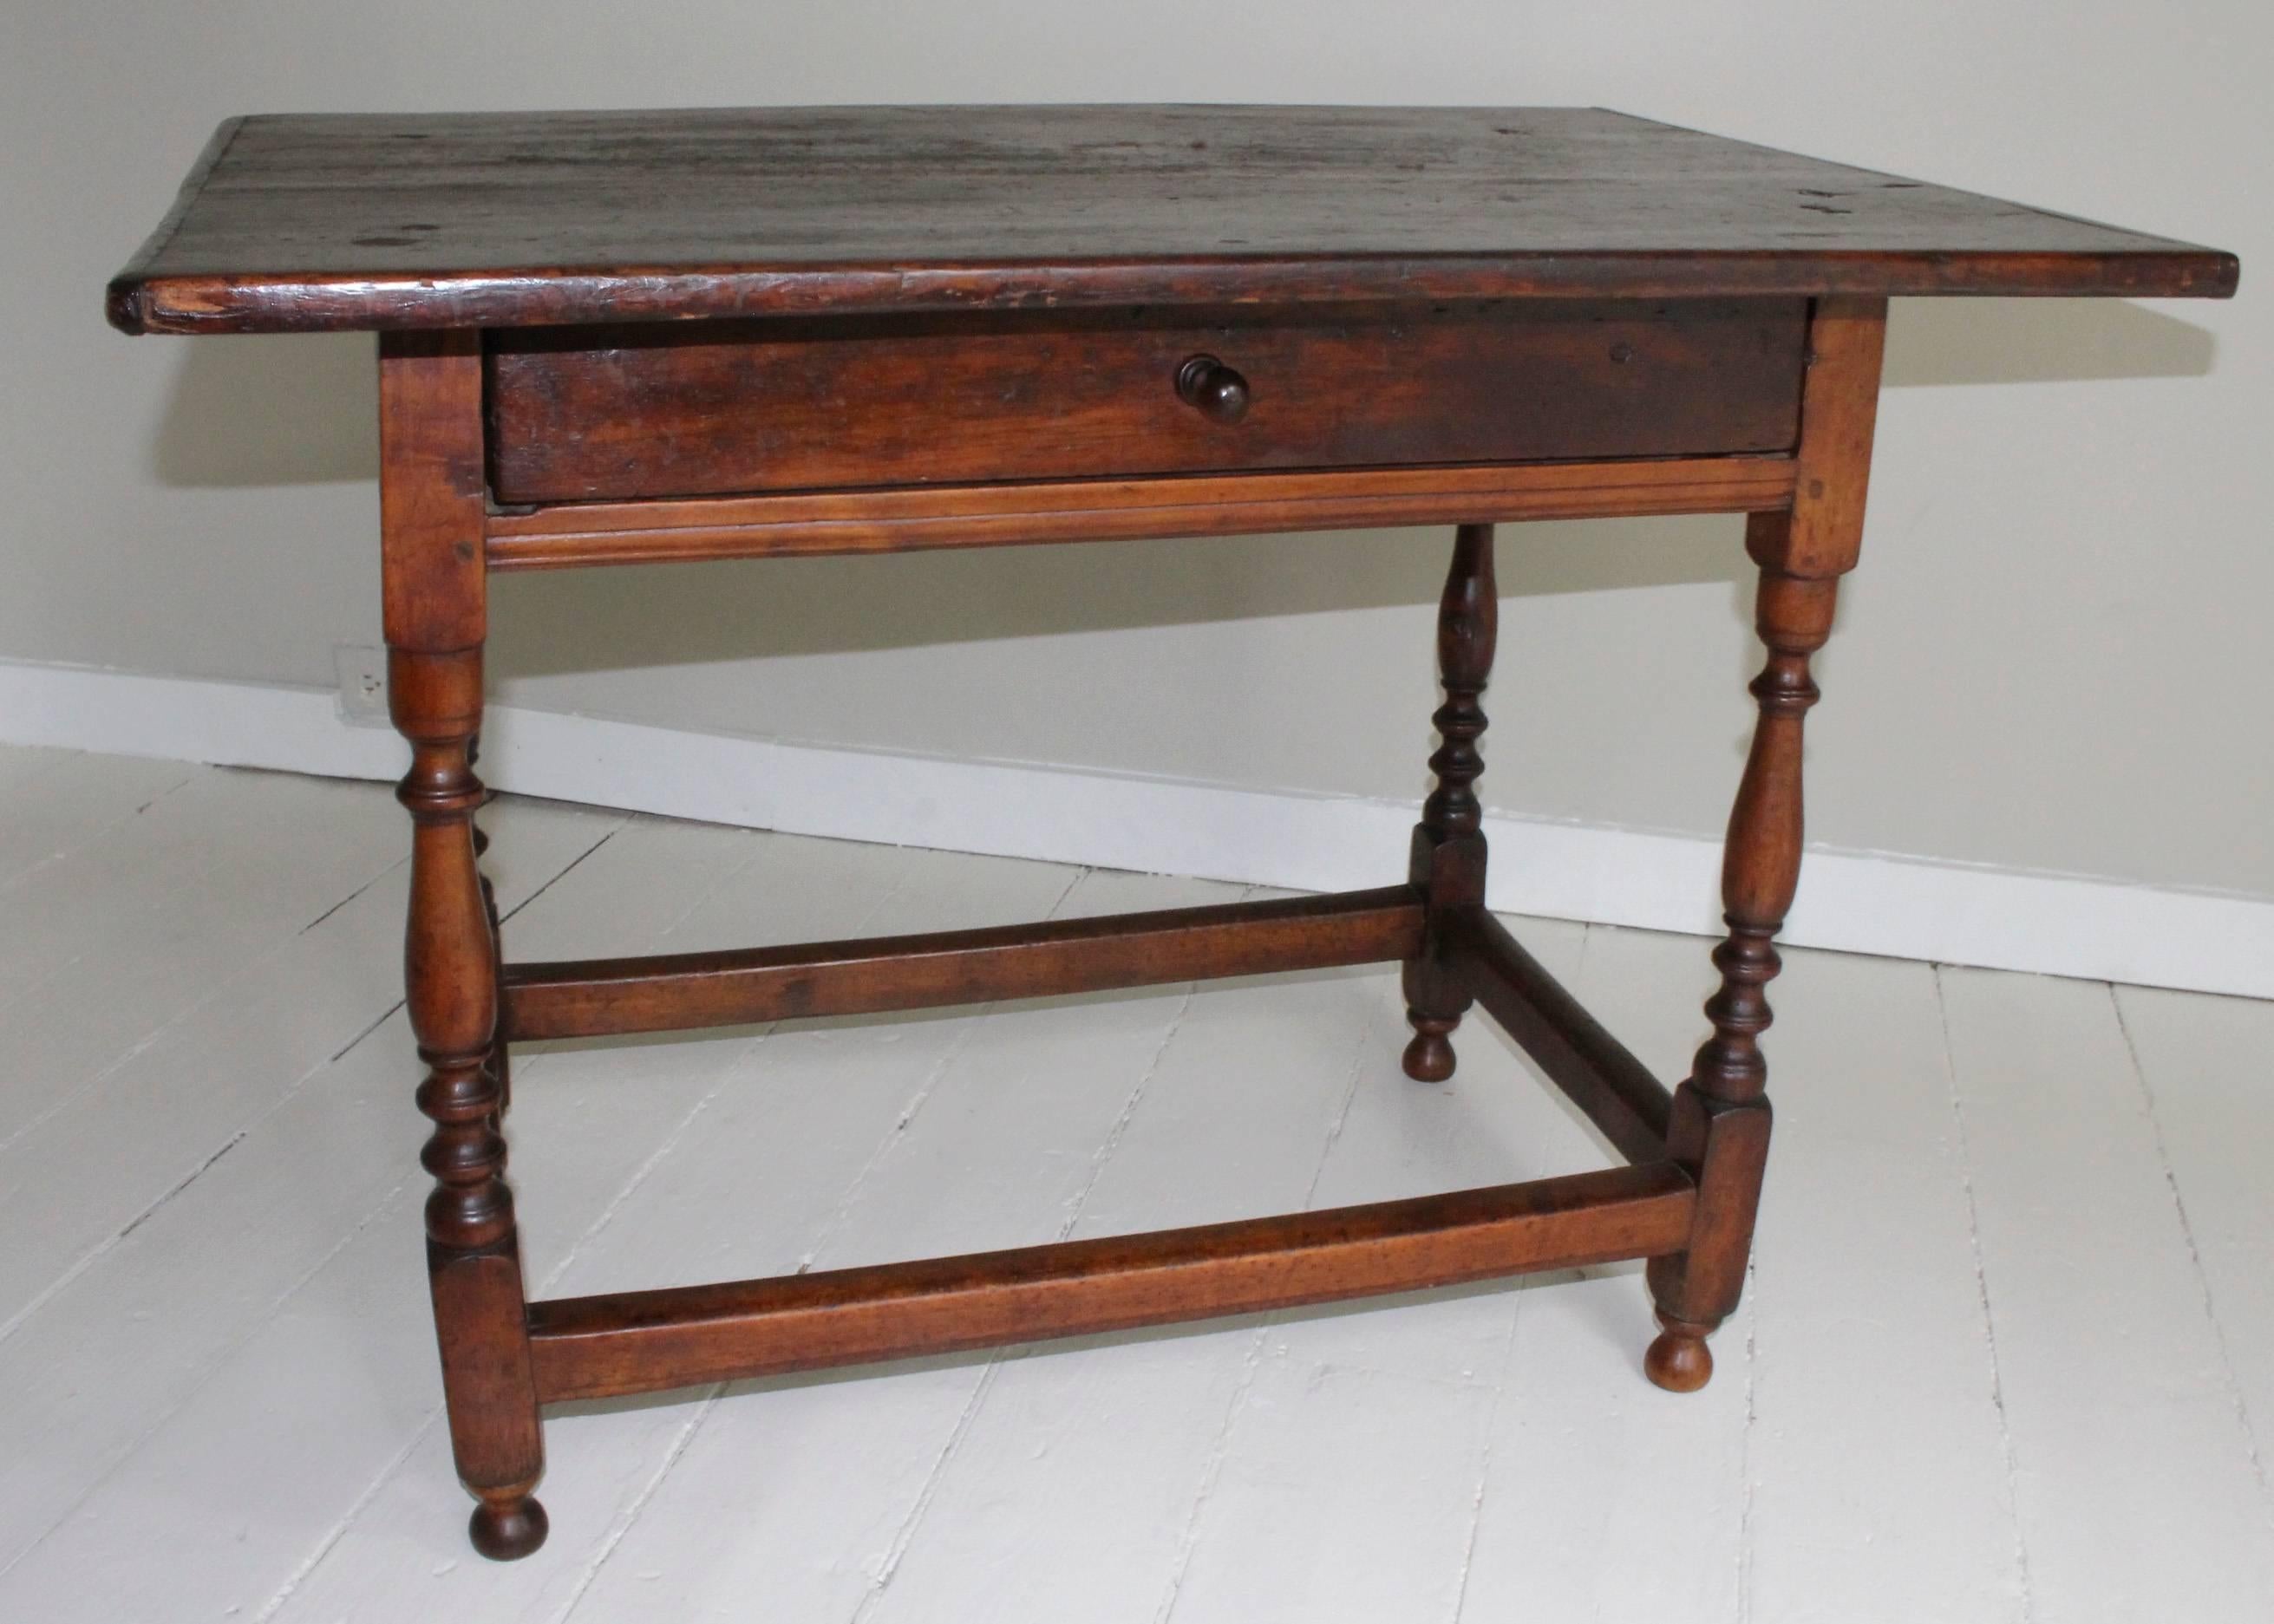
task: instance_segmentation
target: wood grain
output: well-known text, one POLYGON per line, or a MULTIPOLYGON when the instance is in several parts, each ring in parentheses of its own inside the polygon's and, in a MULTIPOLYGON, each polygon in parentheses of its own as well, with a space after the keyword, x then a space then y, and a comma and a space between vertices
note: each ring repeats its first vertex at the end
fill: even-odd
MULTIPOLYGON (((1597 111, 1063 107, 246 118, 222 132, 109 304, 128 331, 380 330, 383 588, 393 717, 411 746, 408 1013, 425 1068, 428 1259, 452 1447, 486 1555, 523 1556, 545 1539, 538 1403, 1309 1303, 1618 1258, 1643 1257, 1664 1330, 1644 1363, 1660 1387, 1687 1391, 1711 1373, 1706 1337, 1739 1302, 1771 1122, 1759 1039, 1801 851, 1801 731, 1840 576, 1856 562, 1887 297, 1900 293, 2229 293, 2233 256, 1597 111), (1442 743, 1405 888, 1196 912, 791 948, 504 967, 474 824, 487 568, 1446 521, 1459 525, 1439 620, 1442 743), (663 1291, 526 1304, 503 1134, 507 1035, 584 1035, 1040 995, 1400 958, 1425 1078, 1450 1071, 1449 1026, 1478 998, 1638 1165, 1609 1172, 1157 1233, 663 1291), (1504 518, 1744 510, 1768 663, 1752 688, 1761 713, 1730 823, 1712 1034, 1672 1098, 1484 914, 1478 741, 1494 635, 1492 524, 1504 518)), ((1132 1120, 1136 1094, 1083 1109, 1132 1120)))
POLYGON ((1584 1008, 1495 917, 1480 906, 1461 911, 1449 925, 1449 958, 1453 969, 1483 1008, 1623 1154, 1636 1163, 1664 1157, 1673 1097, 1640 1061, 1584 1008))
POLYGON ((494 336, 488 359, 491 488, 501 503, 1241 470, 1788 451, 1796 440, 1806 304, 1802 301, 1535 301, 1372 305, 1303 312, 1135 310, 526 329, 494 336), (1182 397, 1180 370, 1202 357, 1239 376, 1241 408, 1227 420, 1182 397))
POLYGON ((732 951, 507 966, 504 1016, 508 1034, 516 1041, 647 1032, 942 1006, 1395 959, 1412 951, 1421 931, 1421 900, 1410 887, 950 932, 732 951))
MULTIPOLYGON (((1352 1543, 1397 1596, 1468 1594, 1470 1618, 1584 1618, 1608 1591, 1628 1611, 1734 1624, 1742 1554, 1763 1623, 1811 1616, 1828 1593, 1862 1597, 1848 1624, 2023 1616, 2001 1422, 2023 1466, 2019 1507, 2039 1609, 2115 1596, 2161 1617, 2250 1618, 2274 1551, 2245 1420, 2266 1436, 2274 1213, 2257 1147, 2274 1128, 2274 1004, 2118 989, 2040 976, 1947 971, 1947 1038, 1931 966, 1856 954, 1788 951, 1771 1064, 1786 1080, 1747 1302, 1716 1337, 1726 1365, 1712 1390, 1676 1402, 1643 1394, 1616 1345, 1640 1320, 1632 1276, 1615 1269, 1514 1293, 1479 1288, 1181 1335, 1136 1334, 992 1363, 968 1355, 886 1381, 794 1380, 716 1405, 688 1447, 686 1407, 634 1404, 555 1437, 555 1478, 573 1452, 580 1509, 555 1502, 551 1556, 505 1568, 463 1560, 398 1184, 406 1038, 400 1016, 355 1041, 391 1002, 402 876, 382 879, 304 936, 300 928, 383 871, 404 820, 379 786, 198 769, 196 818, 140 778, 115 783, 126 821, 42 873, 128 939, 193 846, 205 890, 241 890, 250 918, 170 921, 167 938, 225 941, 199 967, 238 972, 207 1019, 150 1048, 81 1129, 19 1140, 11 1177, 42 1161, 114 1238, 0 1346, 0 1531, 18 1564, 0 1584, 0 1615, 33 1620, 206 1617, 290 1591, 275 1621, 517 1616, 624 1534, 580 1613, 639 1620, 762 1590, 787 1617, 845 1619, 868 1592, 875 1530, 915 1526, 874 1624, 999 1615, 1010 1573, 1021 1617, 1149 1615, 1174 1577, 1202 1617, 1314 1584, 1322 1540, 1352 1543), (1993 1404, 1969 1213, 1978 1207, 2002 1407, 1993 1404), (2130 1336, 2105 1330, 2109 1257, 2120 1258, 2130 1336), (119 1148, 154 1129, 180 1170, 119 1148), (1369 1461, 1365 1494, 1335 1462, 1369 1461)), ((885 1171, 814 1267, 1010 1245, 1054 1236, 1159 1029, 1075 1007, 870 1032, 747 1041, 589 1046, 523 1057, 529 1263, 562 1297, 690 1278, 788 1273, 832 1219, 832 1196, 872 1154, 885 1171), (1041 1043, 1098 1055, 1096 1110, 1050 1114, 1051 1086, 1013 1086, 1041 1043), (951 1063, 954 1075, 906 1130, 876 1067, 889 1055, 905 1075, 951 1063), (589 1152, 537 1165, 526 1152, 549 1120, 589 1152), (583 1132, 589 1112, 621 1110, 620 1134, 583 1132), (731 1074, 695 1133, 681 1116, 731 1074)), ((1194 1002, 1074 1231, 1134 1230, 1302 1205, 1339 1206, 1591 1165, 1584 1129, 1500 1043, 1470 1044, 1460 1092, 1442 1098, 1397 1080, 1392 976, 1293 979, 1194 1002), (1345 1073, 1301 1037, 1353 1004, 1375 1019, 1350 1119, 1317 1171, 1345 1073), (1245 1156, 1224 1144, 1229 1075, 1255 1134, 1245 1156)), ((928 929, 1039 912, 1069 876, 1045 866, 637 820, 508 923, 531 956, 669 948, 648 929, 706 897, 692 930, 723 941, 823 935, 891 891, 930 904, 862 929, 928 929)), ((1697 1039, 1695 939, 1598 929, 1511 921, 1527 947, 1653 1065, 1679 1072, 1697 1039)), ((568 866, 614 819, 509 798, 486 811, 507 908, 568 866)), ((118 1002, 115 980, 64 977, 11 1021, 26 1037, 100 1026, 118 1002)), ((1188 899, 1174 882, 1124 877, 1089 906, 1156 908, 1188 899)), ((68 963, 70 921, 24 920, 34 946, 68 963)), ((74 765, 124 774, 152 763, 79 756, 74 765)), ((0 791, 19 830, 38 808, 0 791)))
POLYGON ((615 503, 566 504, 491 513, 485 526, 493 571, 738 558, 801 556, 1167 537, 1239 535, 1338 527, 1751 511, 1780 508, 1790 500, 1794 474, 1788 457, 1731 457, 1073 481, 615 503))
POLYGON ((1487 854, 1481 804, 1474 787, 1485 767, 1479 741, 1488 725, 1480 697, 1488 681, 1496 646, 1498 617, 1495 530, 1490 525, 1466 524, 1457 527, 1440 601, 1436 631, 1437 665, 1445 699, 1430 718, 1441 742, 1427 762, 1434 783, 1409 844, 1409 881, 1427 900, 1423 938, 1401 968, 1408 1021, 1414 1034, 1402 1056, 1403 1070, 1417 1081, 1442 1082, 1453 1074, 1457 1060, 1449 1038, 1473 998, 1449 961, 1449 926, 1454 914, 1484 902, 1487 854))
POLYGON ((767 1280, 531 1303, 529 1318, 539 1388, 547 1402, 652 1391, 720 1380, 1207 1318, 1643 1255, 1680 1243, 1695 1195, 1687 1175, 1668 1162, 1365 1206, 960 1257, 805 1274, 767 1280))
POLYGON ((479 648, 486 635, 486 615, 481 364, 478 334, 446 332, 390 334, 381 339, 379 365, 382 627, 388 646, 438 654, 479 648))
POLYGON ((1706 1382, 1713 1366, 1705 1337, 1734 1309, 1743 1290, 1773 1121, 1759 1037, 1773 1017, 1764 990, 1781 967, 1773 942, 1797 891, 1804 836, 1803 777, 1804 718, 1819 698, 1811 660, 1830 638, 1840 575, 1855 566, 1860 547, 1886 312, 1885 300, 1827 299, 1818 304, 1810 337, 1812 363, 1803 409, 1802 474, 1790 510, 1752 515, 1746 530, 1747 553, 1760 568, 1754 622, 1768 656, 1750 688, 1758 708, 1756 727, 1728 826, 1721 888, 1728 934, 1713 952, 1721 983, 1704 1009, 1713 1028, 1677 1092, 1667 1136, 1670 1153, 1699 1179, 1697 1230, 1683 1252, 1652 1259, 1647 1273, 1662 1328, 1645 1363, 1653 1381, 1672 1391, 1690 1391, 1706 1382))
POLYGON ((1998 293, 2223 297, 2238 276, 2233 255, 1598 109, 1069 106, 867 108, 260 117, 243 119, 200 167, 164 227, 109 286, 109 319, 126 331, 225 332, 523 325, 892 310, 1465 297, 1998 293))
POLYGON ((546 1537, 546 1515, 531 1492, 543 1470, 542 1432, 530 1365, 516 1215, 501 1124, 504 1071, 498 1040, 498 951, 492 891, 481 876, 475 816, 487 795, 472 766, 483 713, 486 566, 482 529, 480 366, 473 334, 390 334, 380 343, 381 578, 390 718, 410 747, 410 764, 396 792, 414 827, 404 963, 407 1011, 426 1072, 416 1100, 433 1125, 420 1161, 436 1182, 425 1205, 428 1270, 453 1448, 462 1482, 477 1499, 469 1533, 478 1552, 501 1560, 533 1553, 546 1537))
POLYGON ((1827 298, 1816 302, 1808 335, 1808 373, 1802 401, 1801 446, 1795 470, 1796 497, 1787 525, 1755 527, 1748 538, 1755 560, 1796 577, 1833 577, 1855 568, 1860 553, 1884 354, 1887 305, 1883 298, 1827 298), (1773 543, 1773 558, 1758 550, 1773 543))

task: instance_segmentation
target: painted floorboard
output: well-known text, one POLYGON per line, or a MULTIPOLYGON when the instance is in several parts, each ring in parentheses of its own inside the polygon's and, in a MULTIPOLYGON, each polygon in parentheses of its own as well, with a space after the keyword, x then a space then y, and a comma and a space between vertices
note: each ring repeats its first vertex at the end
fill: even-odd
MULTIPOLYGON (((2261 1486, 2264 1488, 2274 1453, 2274 1181, 2268 1178, 2267 1147, 2274 1143, 2274 1004, 2118 987, 2118 1008, 2146 1091, 2187 1238, 2199 1268, 2261 1486)), ((2274 1496, 2264 1506, 2274 1518, 2274 1496)))
MULTIPOLYGON (((997 1361, 983 1353, 833 1375, 734 1385, 686 1424, 675 1466, 592 1573, 568 1618, 612 1617, 629 1608, 659 1607, 687 1618, 741 1617, 757 1592, 786 1617, 852 1618, 889 1578, 904 1542, 991 1382, 997 1361), (689 1507, 709 1502, 731 1537, 724 1553, 689 1541, 689 1507)), ((1134 1125, 1192 1017, 1181 989, 1171 987, 1105 999, 1013 1004, 916 1024, 945 1028, 930 1075, 913 1080, 873 1152, 835 1196, 764 1243, 768 1256, 748 1274, 948 1253, 1051 1240, 1067 1232, 1132 1101, 1134 1125)), ((1086 876, 1056 911, 1068 915, 1225 900, 1235 887, 1117 875, 1086 876)), ((846 1031, 834 1041, 870 1041, 870 1032, 846 1031)))
MULTIPOLYGON (((2274 1588, 2274 1504, 2261 1444, 2274 1408, 2274 1214, 2259 1149, 2274 1128, 2274 1005, 1822 954, 1790 954, 1768 1043, 1780 1119, 1753 1278, 1703 1395, 1659 1395, 1638 1369, 1652 1326, 1632 1267, 558 1411, 547 1425, 553 1539, 532 1561, 495 1567, 470 1553, 440 1405, 420 1254, 414 1061, 396 998, 402 816, 385 790, 37 750, 0 753, 0 1618, 47 1621, 791 1619, 805 1621, 1650 1620, 2257 1622, 2274 1588)), ((873 1020, 531 1048, 518 1055, 511 1139, 532 1291, 553 1296, 1153 1228, 1601 1165, 1608 1151, 1500 1037, 1472 1017, 1450 1086, 1408 1082, 1395 974, 1371 969, 873 1020)), ((938 928, 1221 898, 1225 887, 507 803, 488 814, 512 957, 576 956, 938 928)), ((1662 1076, 1686 1070, 1712 975, 1700 941, 1512 921, 1543 959, 1662 1076)))
MULTIPOLYGON (((50 1162, 11 1168, 0 1206, 17 1240, 8 1267, 98 1241, 76 1270, 0 1340, 0 1388, 15 1395, 0 1411, 0 1567, 13 1560, 201 1380, 245 1334, 405 1179, 422 1133, 409 1096, 417 1071, 401 1020, 361 1044, 354 1040, 396 1001, 387 990, 399 973, 401 884, 377 887, 292 940, 290 954, 271 966, 285 1007, 254 1002, 190 1044, 155 1046, 131 1072, 132 1089, 91 1096, 107 1115, 56 1142, 50 1162), (154 1182, 132 1177, 168 1147, 184 1161, 154 1182), (288 1005, 302 996, 330 1024, 306 1024, 288 1005)), ((511 910, 615 821, 554 807, 509 805, 491 809, 492 827, 516 834, 524 857, 497 865, 501 906, 511 910)))
MULTIPOLYGON (((1718 1623, 1739 1617, 1751 1297, 1714 1337, 1717 1374, 1705 1391, 1683 1396, 1660 1393, 1640 1376, 1640 1357, 1654 1330, 1639 1265, 1618 1265, 1528 1289, 1502 1375, 1459 1617, 1465 1620, 1535 1618, 1718 1623)), ((1679 1079, 1706 1028, 1698 1007, 1713 978, 1702 942, 1592 926, 1572 991, 1661 1079, 1679 1079)), ((1592 1133, 1566 1116, 1563 1159, 1606 1157, 1592 1133)))
MULTIPOLYGON (((274 945, 245 953, 237 974, 61 1103, 40 1123, 0 1150, 0 1231, 16 1238, 0 1255, 0 1345, 19 1319, 79 1267, 230 1148, 254 1119, 311 1076, 397 1004, 408 865, 399 861, 374 881, 344 895, 311 923, 279 933, 274 945), (99 1181, 84 1177, 93 1164, 103 1169, 99 1181)), ((485 819, 503 841, 492 876, 501 909, 509 911, 625 821, 619 816, 533 801, 495 805, 485 819)), ((41 1019, 60 1022, 80 1019, 79 1000, 56 999, 41 1019)), ((91 1002, 106 996, 99 984, 81 996, 91 1002)))
MULTIPOLYGON (((821 1225, 907 1113, 973 1017, 805 1025, 766 1036, 749 1030, 697 1041, 649 1040, 565 1046, 551 1061, 553 1075, 516 1105, 510 1134, 528 1173, 519 1180, 532 1293, 558 1295, 794 1270, 821 1225), (628 1144, 605 1201, 563 1199, 566 1166, 628 1144), (694 1086, 659 1101, 659 1085, 700 1062, 694 1086)), ((542 1492, 554 1527, 546 1563, 402 1562, 402 1549, 460 1552, 464 1511, 440 1423, 429 1423, 404 1460, 376 1478, 367 1503, 286 1596, 279 1619, 398 1618, 465 1613, 495 1620, 556 1618, 582 1594, 702 1411, 653 1400, 564 1408, 548 1427, 550 1479, 542 1492)), ((937 853, 891 852, 782 837, 759 837, 769 858, 717 884, 673 940, 675 948, 953 928, 1045 914, 1076 880, 1073 869, 937 853)), ((736 1516, 751 1515, 752 1482, 735 1496, 736 1516)), ((430 1371, 420 1372, 430 1405, 440 1397, 430 1371)), ((772 1438, 755 1463, 761 1467, 782 1446, 772 1438)))
POLYGON ((1973 1182, 1991 1320, 2016 1475, 2016 1499, 2032 1615, 2038 1621, 2263 1619, 2274 1591, 2274 1532, 2222 1344, 2114 1005, 2104 984, 1946 969, 1941 974, 1952 1062, 1973 1182))
POLYGON ((1850 955, 1788 951, 1785 972, 1770 991, 1779 1016, 1766 1038, 1777 1121, 1752 1276, 1751 1413, 1746 1458, 1745 1615, 1760 1624, 1910 1624, 1922 1620, 2024 1624, 2027 1599, 1988 1323, 1980 1288, 1934 973, 1923 964, 1850 955))
POLYGON ((202 773, 216 771, 184 763, 50 749, 17 748, 0 750, 0 803, 7 812, 0 826, 0 896, 28 875, 71 854, 202 773))
MULTIPOLYGON (((367 1180, 378 1200, 328 1235, 316 1226, 317 1257, 297 1282, 278 1282, 282 1295, 52 1530, 0 1576, 0 1616, 129 1618, 219 1614, 233 1608, 256 1617, 323 1545, 431 1410, 438 1389, 430 1333, 398 1310, 424 1292, 418 1213, 425 1181, 414 1159, 424 1125, 407 1102, 418 1073, 404 1020, 399 1012, 351 1048, 338 1064, 362 1076, 373 1117, 359 1135, 241 1146, 143 1228, 189 1222, 193 1195, 221 1202, 250 1181, 257 1194, 285 1206, 277 1224, 290 1231, 296 1190, 332 1199, 335 1184, 367 1180), (183 1558, 165 1570, 102 1561, 101 1551, 127 1526, 183 1558), (308 1357, 312 1343, 328 1338, 344 1350, 330 1359, 308 1357)), ((761 840, 744 832, 639 823, 576 865, 508 925, 509 951, 582 951, 603 920, 619 942, 660 936, 761 840)), ((541 1090, 545 1057, 531 1056, 516 1079, 541 1090)), ((207 1248, 235 1240, 235 1231, 206 1227, 198 1238, 207 1248)), ((620 1186, 625 1167, 590 1196, 596 1209, 620 1186)), ((332 1097, 328 1075, 302 1091, 312 1100, 332 1097)))
POLYGON ((101 1080, 139 1045, 245 973, 248 963, 397 864, 405 848, 402 814, 367 786, 268 773, 207 771, 63 859, 41 868, 7 892, 10 929, 0 937, 0 1146, 13 1143, 101 1080))
MULTIPOLYGON (((1229 1419, 1274 1330, 1269 1321, 1245 1320, 1081 1341, 1029 1350, 999 1366, 870 1613, 875 1620, 1081 1616, 1097 1620, 1154 1619, 1171 1598, 1193 1543, 1197 1509, 1222 1453, 1229 1419)), ((1321 1155, 1346 1142, 1349 1118, 1412 1087, 1398 1072, 1395 974, 1354 972, 1218 986, 1196 994, 1072 1233, 1086 1237, 1300 1207, 1319 1186, 1321 1155)), ((1409 1139, 1396 1184, 1402 1194, 1457 1185, 1409 1139)))
MULTIPOLYGON (((1175 1575, 1166 1617, 1178 1620, 1314 1619, 1450 1620, 1457 1611, 1489 1443, 1489 1420, 1514 1328, 1533 1293, 1521 1286, 1486 1285, 1277 1318, 1263 1335, 1188 1519, 1189 1545, 1175 1575)), ((1458 1069, 1447 1086, 1416 1085, 1397 1068, 1406 1034, 1393 975, 1382 975, 1385 1008, 1307 1205, 1322 1207, 1502 1182, 1602 1165, 1600 1155, 1578 1139, 1543 1080, 1493 1026, 1472 1019, 1456 1036, 1458 1069)), ((1584 928, 1516 921, 1551 972, 1568 980, 1581 962, 1584 928)))

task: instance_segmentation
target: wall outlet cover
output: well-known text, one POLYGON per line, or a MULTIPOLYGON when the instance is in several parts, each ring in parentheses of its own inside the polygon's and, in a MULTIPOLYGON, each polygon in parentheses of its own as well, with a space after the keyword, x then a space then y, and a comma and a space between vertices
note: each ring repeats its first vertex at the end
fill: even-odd
POLYGON ((338 704, 343 718, 360 726, 383 726, 388 724, 386 651, 376 646, 335 644, 335 658, 338 704))

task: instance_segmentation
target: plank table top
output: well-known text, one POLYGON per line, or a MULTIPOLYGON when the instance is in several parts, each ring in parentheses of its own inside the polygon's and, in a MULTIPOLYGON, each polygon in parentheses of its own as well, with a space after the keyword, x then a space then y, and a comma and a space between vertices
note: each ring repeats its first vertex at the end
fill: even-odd
POLYGON ((128 332, 226 333, 522 326, 792 313, 1411 298, 2015 294, 2223 297, 2239 276, 2233 254, 1600 109, 1106 105, 1040 107, 907 107, 250 117, 221 126, 154 236, 108 289, 110 320, 128 332))

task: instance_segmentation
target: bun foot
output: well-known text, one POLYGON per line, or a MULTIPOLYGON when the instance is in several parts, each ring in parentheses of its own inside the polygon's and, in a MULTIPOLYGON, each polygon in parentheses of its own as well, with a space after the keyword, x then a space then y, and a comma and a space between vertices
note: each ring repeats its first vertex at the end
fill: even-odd
POLYGON ((486 1559, 501 1561, 516 1560, 534 1553, 545 1542, 549 1528, 548 1517, 538 1500, 525 1494, 495 1501, 483 1500, 473 1509, 469 1526, 470 1538, 475 1549, 486 1559))
POLYGON ((1448 1038, 1458 1021, 1409 1014, 1409 1019, 1416 1033, 1403 1053, 1404 1072, 1415 1080, 1434 1083, 1445 1081, 1453 1075, 1456 1064, 1455 1053, 1448 1038))
POLYGON ((1705 1337, 1712 1327, 1668 1320, 1660 1315, 1661 1334, 1649 1345, 1644 1362, 1645 1374, 1655 1386, 1673 1393, 1691 1393, 1705 1387, 1713 1374, 1713 1360, 1705 1337))

